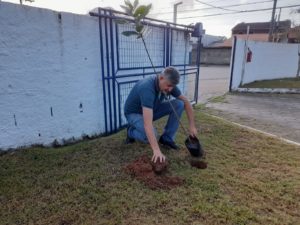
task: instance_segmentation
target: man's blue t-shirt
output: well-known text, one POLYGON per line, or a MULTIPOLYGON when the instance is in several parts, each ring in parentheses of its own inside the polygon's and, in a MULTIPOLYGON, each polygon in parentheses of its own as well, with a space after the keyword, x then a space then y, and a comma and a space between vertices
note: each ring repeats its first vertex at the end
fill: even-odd
MULTIPOLYGON (((135 113, 142 114, 142 107, 145 107, 153 109, 156 104, 163 101, 164 100, 166 96, 162 93, 160 92, 158 82, 158 77, 156 76, 151 76, 139 81, 133 88, 130 93, 125 103, 124 113, 127 114, 135 113)), ((170 94, 174 97, 176 98, 180 96, 181 92, 178 87, 175 86, 172 90, 170 94)))

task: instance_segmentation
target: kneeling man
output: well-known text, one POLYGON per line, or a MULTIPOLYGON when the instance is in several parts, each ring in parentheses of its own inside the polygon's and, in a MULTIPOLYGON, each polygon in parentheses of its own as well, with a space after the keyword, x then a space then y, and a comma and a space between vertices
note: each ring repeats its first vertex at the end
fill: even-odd
POLYGON ((179 124, 176 114, 181 117, 183 110, 186 111, 189 122, 189 132, 191 136, 197 136, 197 131, 194 120, 194 116, 192 107, 188 99, 184 96, 176 85, 180 82, 180 73, 173 67, 167 67, 158 75, 145 78, 136 84, 131 91, 125 103, 125 108, 124 110, 126 118, 128 122, 127 135, 126 143, 131 143, 137 140, 145 143, 149 143, 153 151, 152 161, 156 162, 158 160, 161 162, 165 161, 165 157, 161 151, 158 142, 164 146, 177 150, 179 148, 175 143, 175 137, 179 124), (154 121, 168 115, 169 117, 163 133, 157 142, 157 133, 153 125, 153 121, 154 121), (170 94, 176 99, 169 100, 170 94))

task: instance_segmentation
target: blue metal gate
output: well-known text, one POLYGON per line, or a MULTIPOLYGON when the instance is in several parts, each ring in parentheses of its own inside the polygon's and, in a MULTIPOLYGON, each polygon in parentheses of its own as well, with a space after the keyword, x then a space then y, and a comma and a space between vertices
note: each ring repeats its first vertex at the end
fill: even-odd
MULTIPOLYGON (((90 13, 90 15, 99 17, 100 49, 100 53, 103 95, 104 103, 105 133, 108 134, 113 133, 126 125, 126 120, 123 112, 126 99, 131 89, 137 81, 147 76, 155 74, 148 58, 142 40, 132 36, 128 37, 122 35, 122 31, 134 30, 133 24, 118 24, 115 19, 124 19, 124 13, 108 9, 98 8, 98 13, 90 13)), ((194 27, 169 23, 163 21, 151 19, 144 20, 147 28, 144 38, 155 67, 156 71, 160 71, 167 66, 173 66, 177 68, 181 75, 181 81, 178 86, 185 95, 189 98, 191 102, 196 103, 198 96, 199 68, 200 61, 199 57, 200 41, 198 37, 198 48, 197 61, 196 65, 190 65, 191 59, 191 55, 190 34, 194 31, 194 27)))

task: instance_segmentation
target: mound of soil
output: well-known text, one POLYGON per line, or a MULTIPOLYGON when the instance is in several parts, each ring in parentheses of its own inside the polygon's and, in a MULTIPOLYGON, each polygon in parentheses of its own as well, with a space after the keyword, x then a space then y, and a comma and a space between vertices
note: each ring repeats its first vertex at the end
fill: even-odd
POLYGON ((161 163, 161 162, 158 161, 154 163, 155 162, 151 161, 152 169, 156 174, 162 174, 166 172, 168 168, 168 164, 167 159, 166 161, 161 163))
POLYGON ((199 169, 206 169, 207 167, 207 163, 203 161, 199 160, 192 160, 194 159, 190 160, 190 165, 193 167, 195 167, 199 169))
POLYGON ((157 164, 152 163, 149 157, 145 155, 142 156, 126 166, 125 171, 138 180, 142 182, 151 189, 171 189, 181 185, 184 183, 184 179, 179 177, 172 176, 168 176, 163 173, 167 170, 167 163, 155 163, 157 164))

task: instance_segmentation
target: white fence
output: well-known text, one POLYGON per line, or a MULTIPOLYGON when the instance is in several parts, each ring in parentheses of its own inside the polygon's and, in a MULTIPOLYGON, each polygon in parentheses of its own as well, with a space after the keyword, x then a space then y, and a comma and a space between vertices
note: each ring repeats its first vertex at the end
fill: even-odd
POLYGON ((235 44, 232 50, 231 71, 231 90, 235 90, 242 84, 250 83, 250 82, 262 80, 269 80, 281 78, 289 78, 296 77, 297 73, 299 56, 298 53, 300 46, 297 44, 293 44, 273 43, 265 42, 249 41, 237 39, 235 44), (252 53, 251 62, 247 62, 246 57, 249 48, 252 53))

